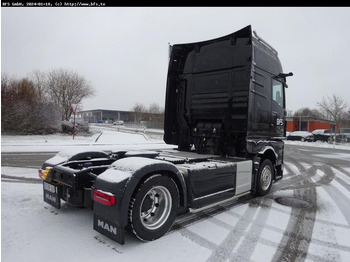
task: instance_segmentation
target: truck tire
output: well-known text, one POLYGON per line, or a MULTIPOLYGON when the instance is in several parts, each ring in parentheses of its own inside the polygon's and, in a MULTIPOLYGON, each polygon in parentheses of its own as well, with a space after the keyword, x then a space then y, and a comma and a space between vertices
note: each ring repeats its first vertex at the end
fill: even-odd
POLYGON ((150 177, 140 186, 130 203, 129 214, 129 221, 132 233, 138 238, 144 241, 151 241, 159 238, 165 234, 171 227, 176 217, 178 204, 179 195, 177 187, 174 181, 170 177, 158 174, 150 177))
POLYGON ((269 192, 272 185, 272 182, 274 174, 272 162, 268 159, 265 159, 261 164, 258 171, 257 182, 257 186, 256 191, 257 195, 263 196, 267 194, 269 192))

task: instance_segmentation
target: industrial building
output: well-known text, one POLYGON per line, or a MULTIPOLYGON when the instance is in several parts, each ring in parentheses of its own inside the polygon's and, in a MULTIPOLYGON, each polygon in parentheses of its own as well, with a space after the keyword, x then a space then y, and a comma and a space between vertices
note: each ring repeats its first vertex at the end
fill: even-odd
POLYGON ((129 122, 134 121, 134 114, 136 113, 129 111, 110 110, 100 109, 95 109, 93 110, 81 111, 77 112, 77 118, 89 123, 99 123, 101 122, 106 123, 111 123, 114 121, 121 120, 125 122, 129 122))
POLYGON ((315 117, 303 116, 297 116, 293 117, 287 117, 286 122, 287 122, 287 126, 286 130, 287 132, 302 131, 306 131, 311 132, 317 129, 327 129, 332 131, 330 132, 335 132, 335 131, 339 130, 339 124, 337 124, 333 121, 321 119, 313 118, 315 117))

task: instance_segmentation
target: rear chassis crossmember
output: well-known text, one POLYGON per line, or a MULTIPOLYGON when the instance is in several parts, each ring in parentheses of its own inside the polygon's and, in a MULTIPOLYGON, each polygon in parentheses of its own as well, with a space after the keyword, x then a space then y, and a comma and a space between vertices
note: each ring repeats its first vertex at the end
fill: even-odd
MULTIPOLYGON (((92 186, 97 176, 106 170, 116 159, 97 159, 89 160, 71 161, 57 165, 52 168, 48 177, 45 182, 47 182, 57 187, 57 195, 58 199, 56 208, 60 208, 59 200, 62 199, 72 206, 91 208, 91 210, 93 205, 92 196, 92 186)), ((52 202, 48 201, 52 204, 52 202)))

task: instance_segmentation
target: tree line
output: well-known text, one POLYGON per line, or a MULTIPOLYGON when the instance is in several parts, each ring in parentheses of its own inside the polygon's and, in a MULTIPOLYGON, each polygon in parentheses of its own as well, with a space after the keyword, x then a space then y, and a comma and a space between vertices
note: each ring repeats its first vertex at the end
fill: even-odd
MULTIPOLYGON (((294 112, 290 111, 287 112, 287 116, 292 117, 297 117, 301 116, 306 117, 310 117, 318 119, 331 120, 338 124, 342 127, 350 127, 350 108, 343 98, 344 97, 334 94, 330 96, 323 97, 321 101, 317 103, 317 109, 311 109, 308 107, 304 107, 299 109, 294 112)), ((164 109, 155 103, 151 104, 149 108, 148 108, 141 103, 136 103, 132 109, 135 115, 135 120, 138 122, 144 119, 146 113, 152 116, 157 121, 164 121, 164 109)))
POLYGON ((72 113, 72 104, 79 104, 83 99, 94 95, 95 92, 92 86, 85 78, 74 71, 62 69, 55 69, 44 72, 37 70, 32 72, 28 77, 19 79, 11 77, 4 73, 1 76, 1 129, 2 133, 32 134, 46 134, 59 132, 61 129, 62 120, 68 121, 72 113))
POLYGON ((161 108, 157 103, 153 103, 147 108, 144 104, 140 103, 135 103, 135 105, 131 109, 134 114, 134 120, 135 122, 146 121, 158 122, 163 123, 164 121, 164 108, 161 108))
MULTIPOLYGON (((2 133, 32 134, 46 134, 59 132, 62 128, 62 121, 69 121, 72 111, 72 104, 80 104, 83 99, 93 96, 95 94, 95 90, 85 77, 72 70, 58 69, 54 69, 44 72, 37 70, 32 72, 28 77, 19 79, 10 77, 6 74, 2 72, 1 79, 1 129, 2 133)), ((288 111, 288 116, 307 116, 322 119, 326 119, 334 121, 342 127, 350 127, 350 108, 341 96, 335 95, 331 95, 323 98, 317 105, 318 109, 302 108, 294 112, 288 111)), ((155 103, 151 104, 148 108, 141 103, 136 103, 131 110, 134 112, 134 118, 135 122, 145 121, 164 122, 164 109, 155 103)))

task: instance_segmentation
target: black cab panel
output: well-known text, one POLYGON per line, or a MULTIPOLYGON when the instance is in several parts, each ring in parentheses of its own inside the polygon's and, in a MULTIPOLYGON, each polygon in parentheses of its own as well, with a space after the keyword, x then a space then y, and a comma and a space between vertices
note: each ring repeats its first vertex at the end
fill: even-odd
POLYGON ((180 150, 189 150, 194 147, 198 153, 208 153, 234 156, 249 153, 251 147, 247 147, 247 140, 281 138, 285 136, 285 100, 284 96, 285 80, 281 64, 278 58, 277 52, 259 39, 253 36, 251 25, 224 37, 206 41, 187 44, 180 44, 172 46, 167 81, 164 135, 164 141, 169 144, 178 145, 180 150))

